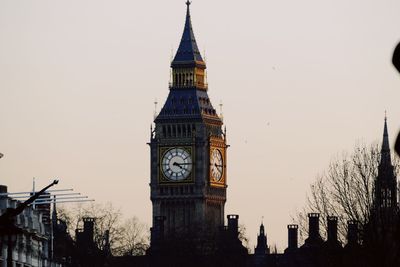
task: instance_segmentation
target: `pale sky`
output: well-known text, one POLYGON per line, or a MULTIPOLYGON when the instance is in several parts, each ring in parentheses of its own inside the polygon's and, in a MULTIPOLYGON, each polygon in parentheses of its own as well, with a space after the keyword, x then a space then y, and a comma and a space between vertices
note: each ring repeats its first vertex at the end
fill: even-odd
MULTIPOLYGON (((345 150, 351 151, 357 141, 381 141, 384 111, 387 109, 391 146, 400 127, 400 76, 390 63, 393 48, 400 39, 400 2, 396 0, 280 0, 228 1, 194 0, 191 8, 193 27, 200 50, 206 52, 210 96, 215 108, 222 100, 224 117, 228 135, 228 198, 225 214, 239 214, 241 223, 245 223, 252 247, 263 215, 270 246, 276 243, 281 250, 287 246, 287 224, 292 223, 290 215, 303 206, 309 185, 327 166, 332 157, 345 150)), ((154 99, 158 98, 159 110, 168 93, 170 53, 178 47, 184 24, 186 6, 183 0, 156 1, 118 0, 39 0, 1 0, 0 5, 0 152, 6 155, 0 161, 0 183, 8 185, 11 192, 31 190, 32 177, 36 177, 38 187, 46 185, 55 178, 61 179, 58 188, 74 188, 101 203, 109 201, 122 209, 126 217, 135 215, 151 225, 150 176, 150 152, 147 144, 154 111, 154 99)))

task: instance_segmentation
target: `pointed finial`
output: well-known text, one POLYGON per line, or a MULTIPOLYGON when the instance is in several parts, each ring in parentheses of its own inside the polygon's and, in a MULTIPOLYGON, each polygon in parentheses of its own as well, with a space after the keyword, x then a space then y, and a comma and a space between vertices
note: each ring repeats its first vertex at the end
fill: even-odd
POLYGON ((191 2, 188 0, 186 1, 187 9, 187 16, 190 16, 190 6, 191 2))
MULTIPOLYGON (((33 186, 32 191, 34 195, 35 193, 35 177, 33 177, 33 186)), ((36 206, 36 205, 34 204, 32 205, 35 210, 36 206)))
POLYGON ((391 164, 390 148, 389 141, 388 131, 387 120, 387 112, 385 111, 384 127, 382 144, 381 151, 381 163, 379 164, 391 164))
POLYGON ((53 204, 53 208, 52 217, 53 221, 57 221, 57 215, 56 200, 56 195, 53 195, 53 202, 54 200, 53 204))
POLYGON ((154 119, 156 119, 157 115, 157 106, 158 102, 156 97, 155 99, 154 104, 154 119))
POLYGON ((223 104, 221 99, 219 106, 220 106, 220 117, 223 122, 223 104))
POLYGON ((388 136, 387 125, 387 112, 385 109, 384 124, 384 136, 388 136))
POLYGON ((264 216, 262 216, 261 224, 263 224, 264 216))
POLYGON ((174 48, 175 47, 171 46, 171 52, 170 59, 170 63, 172 63, 174 56, 174 48))

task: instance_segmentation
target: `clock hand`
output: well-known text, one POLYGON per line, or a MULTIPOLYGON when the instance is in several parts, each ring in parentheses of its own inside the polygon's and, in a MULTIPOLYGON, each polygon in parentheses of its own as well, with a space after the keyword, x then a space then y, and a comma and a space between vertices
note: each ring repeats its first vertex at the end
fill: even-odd
POLYGON ((173 166, 177 166, 182 169, 182 168, 181 164, 180 164, 176 162, 175 163, 174 161, 173 166))
POLYGON ((214 164, 214 166, 219 167, 223 167, 223 165, 220 165, 214 164))
POLYGON ((190 165, 193 163, 179 163, 175 162, 174 161, 173 166, 176 166, 182 169, 183 169, 182 165, 190 165))

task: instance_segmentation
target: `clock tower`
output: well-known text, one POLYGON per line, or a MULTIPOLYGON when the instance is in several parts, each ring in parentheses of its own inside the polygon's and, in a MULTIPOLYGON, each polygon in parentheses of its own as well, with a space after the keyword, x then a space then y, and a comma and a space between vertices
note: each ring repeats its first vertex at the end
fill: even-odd
POLYGON ((151 165, 151 179, 150 183, 151 193, 153 223, 152 232, 152 242, 162 234, 164 240, 172 240, 177 238, 194 237, 203 233, 215 233, 224 223, 224 208, 226 200, 227 177, 226 168, 227 161, 226 152, 226 136, 222 128, 223 123, 213 106, 207 93, 208 89, 206 78, 206 65, 199 51, 192 28, 190 12, 190 4, 188 0, 185 26, 179 47, 171 65, 172 70, 168 96, 160 112, 154 120, 155 127, 152 131, 150 143, 151 165))

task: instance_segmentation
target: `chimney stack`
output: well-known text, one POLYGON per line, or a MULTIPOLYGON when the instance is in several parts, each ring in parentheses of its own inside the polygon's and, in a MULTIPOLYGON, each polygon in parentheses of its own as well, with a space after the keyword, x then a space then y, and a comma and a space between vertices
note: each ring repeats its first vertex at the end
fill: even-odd
POLYGON ((328 236, 327 241, 330 242, 334 242, 338 241, 337 236, 337 229, 338 217, 334 216, 328 216, 327 218, 328 232, 328 236))
POLYGON ((316 239, 320 238, 319 229, 319 213, 310 213, 308 214, 309 220, 309 238, 312 239, 316 239))
POLYGON ((347 241, 348 241, 347 245, 353 246, 359 244, 359 240, 358 223, 356 220, 349 220, 348 222, 348 226, 347 241))
POLYGON ((83 229, 84 233, 87 244, 88 245, 94 244, 94 223, 95 219, 94 218, 86 217, 84 218, 83 219, 84 224, 83 229))
POLYGON ((288 249, 292 250, 298 248, 298 225, 296 224, 291 224, 287 226, 288 230, 288 249))
MULTIPOLYGON (((4 193, 2 194, 7 193, 8 193, 8 189, 7 186, 3 185, 0 185, 0 193, 4 193)), ((5 198, 8 196, 0 196, 0 198, 5 198)))
POLYGON ((3 185, 0 185, 0 193, 8 193, 8 189, 7 186, 3 185))
POLYGON ((238 224, 239 219, 239 215, 227 215, 228 223, 228 231, 233 234, 236 238, 237 237, 239 233, 238 224))

